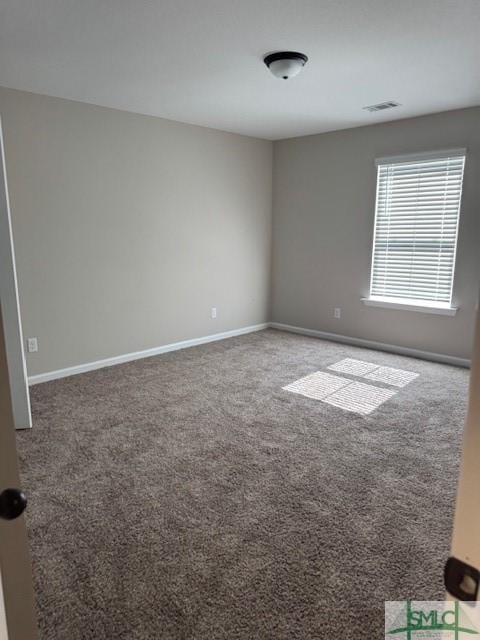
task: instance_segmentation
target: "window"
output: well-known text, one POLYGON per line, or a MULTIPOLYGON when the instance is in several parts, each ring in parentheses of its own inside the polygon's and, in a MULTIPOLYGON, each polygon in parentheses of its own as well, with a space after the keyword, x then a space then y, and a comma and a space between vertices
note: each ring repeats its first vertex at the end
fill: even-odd
POLYGON ((370 292, 370 297, 364 301, 369 304, 389 303, 413 308, 428 307, 441 313, 442 309, 451 310, 452 291, 465 155, 465 149, 406 157, 377 159, 377 192, 370 292))

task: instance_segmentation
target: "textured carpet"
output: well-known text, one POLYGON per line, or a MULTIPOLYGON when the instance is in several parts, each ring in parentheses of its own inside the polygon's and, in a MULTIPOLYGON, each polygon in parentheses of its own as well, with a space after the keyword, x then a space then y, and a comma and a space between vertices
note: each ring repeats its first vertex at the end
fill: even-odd
POLYGON ((466 405, 468 371, 457 368, 270 330, 38 385, 32 388, 34 429, 17 435, 24 487, 31 498, 27 515, 43 640, 294 639, 383 638, 383 601, 391 599, 438 599, 443 596, 442 567, 448 554, 461 436, 466 405), (283 390, 283 386, 347 357, 419 373, 418 377, 367 417, 283 390))

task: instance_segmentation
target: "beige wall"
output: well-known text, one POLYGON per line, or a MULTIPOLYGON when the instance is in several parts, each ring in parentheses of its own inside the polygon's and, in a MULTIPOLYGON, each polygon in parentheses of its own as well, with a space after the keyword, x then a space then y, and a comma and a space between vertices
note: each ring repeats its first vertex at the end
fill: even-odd
POLYGON ((477 298, 480 273, 480 108, 472 108, 378 125, 280 141, 274 146, 274 188, 273 321, 465 358, 470 356, 473 336, 475 303, 477 298), (454 303, 460 307, 456 317, 427 315, 416 312, 365 307, 360 298, 368 295, 374 218, 376 176, 375 157, 447 148, 468 147, 459 232, 457 263, 454 287, 454 303), (333 316, 334 306, 342 309, 341 320, 335 320, 333 316))
POLYGON ((268 321, 270 280, 272 143, 161 119, 0 88, 0 111, 3 123, 24 336, 38 336, 39 353, 26 355, 30 375, 268 321), (209 318, 212 305, 218 308, 217 320, 209 318))

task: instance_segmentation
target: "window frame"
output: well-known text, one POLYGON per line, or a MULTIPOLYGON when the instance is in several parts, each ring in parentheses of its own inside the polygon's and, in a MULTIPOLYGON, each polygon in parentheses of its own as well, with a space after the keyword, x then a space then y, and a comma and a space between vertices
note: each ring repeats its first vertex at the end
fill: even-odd
POLYGON ((370 276, 368 297, 363 297, 362 301, 366 306, 390 308, 401 310, 408 310, 441 315, 454 316, 458 310, 458 306, 453 304, 453 295, 456 271, 456 264, 460 218, 463 191, 464 173, 462 175, 462 181, 460 186, 459 205, 454 247, 451 285, 449 302, 440 302, 425 300, 372 295, 372 288, 374 272, 375 247, 377 231, 379 182, 379 170, 382 165, 444 159, 454 157, 464 157, 464 168, 466 162, 467 148, 454 148, 441 150, 381 157, 375 159, 376 173, 375 211, 371 249, 370 276))

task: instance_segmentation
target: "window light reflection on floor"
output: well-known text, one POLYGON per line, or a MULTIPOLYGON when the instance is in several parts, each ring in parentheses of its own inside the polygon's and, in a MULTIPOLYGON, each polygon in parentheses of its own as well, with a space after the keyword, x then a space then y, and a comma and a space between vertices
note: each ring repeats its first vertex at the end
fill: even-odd
POLYGON ((364 377, 370 380, 382 382, 391 385, 399 387, 403 387, 407 385, 419 375, 418 373, 387 367, 379 367, 366 375, 364 377))
POLYGON ((313 399, 322 400, 326 397, 342 387, 352 382, 348 379, 319 371, 304 377, 282 388, 285 390, 300 394, 313 399))
POLYGON ((352 383, 340 389, 324 399, 324 402, 345 410, 365 415, 369 414, 397 393, 397 391, 378 387, 360 382, 350 382, 352 383))
POLYGON ((338 362, 327 367, 329 369, 353 375, 362 376, 378 368, 378 365, 371 363, 358 360, 350 358, 346 358, 338 362))
MULTIPOLYGON (((317 371, 283 387, 283 389, 313 399, 319 400, 336 407, 363 415, 368 415, 389 399, 396 395, 397 390, 387 388, 320 371, 317 371)), ((417 373, 380 365, 350 358, 346 358, 327 367, 331 370, 338 371, 351 376, 355 376, 396 387, 405 387, 420 374, 417 373)))

